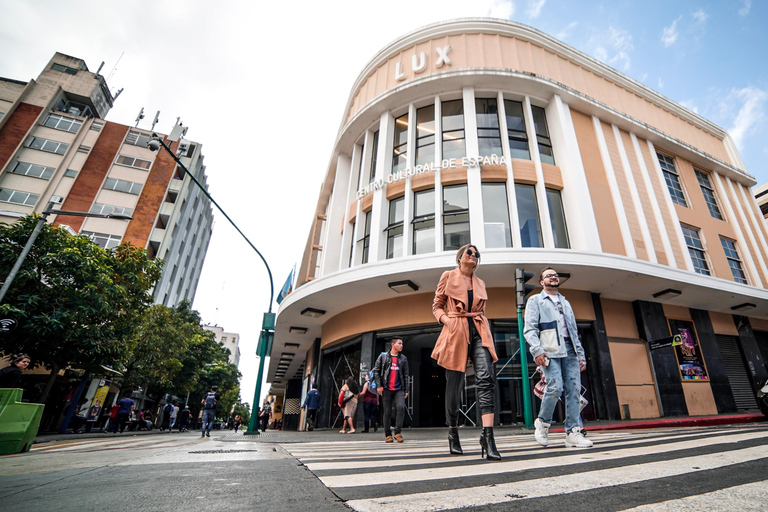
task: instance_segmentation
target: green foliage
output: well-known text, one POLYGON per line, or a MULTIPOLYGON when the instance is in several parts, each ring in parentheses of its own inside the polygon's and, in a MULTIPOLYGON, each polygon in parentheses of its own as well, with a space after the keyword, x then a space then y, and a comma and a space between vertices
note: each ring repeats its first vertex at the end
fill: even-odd
MULTIPOLYGON (((109 365, 126 356, 128 347, 125 341, 135 328, 137 319, 152 302, 151 290, 161 274, 162 261, 150 258, 145 250, 126 243, 112 250, 102 249, 85 236, 73 236, 56 226, 45 224, 0 307, 0 315, 17 319, 19 327, 0 338, 0 352, 11 354, 23 352, 30 355, 35 363, 51 368, 75 367, 82 369, 93 369, 102 364, 109 365)), ((23 218, 11 225, 0 225, 0 275, 7 276, 40 217, 34 215, 23 218)))

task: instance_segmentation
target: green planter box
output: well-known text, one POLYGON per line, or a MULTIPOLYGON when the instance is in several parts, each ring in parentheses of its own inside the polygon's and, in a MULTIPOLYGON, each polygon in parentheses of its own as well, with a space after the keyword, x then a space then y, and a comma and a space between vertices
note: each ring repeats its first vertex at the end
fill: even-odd
POLYGON ((0 455, 20 453, 29 451, 36 437, 43 412, 44 404, 21 403, 23 389, 2 388, 0 392, 0 455))

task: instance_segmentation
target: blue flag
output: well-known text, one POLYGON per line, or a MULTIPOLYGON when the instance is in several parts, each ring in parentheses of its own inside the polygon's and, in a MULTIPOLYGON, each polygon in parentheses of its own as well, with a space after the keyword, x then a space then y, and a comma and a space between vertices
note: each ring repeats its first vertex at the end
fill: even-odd
POLYGON ((276 300, 279 305, 293 290, 293 282, 295 270, 295 265, 289 275, 287 279, 276 300))

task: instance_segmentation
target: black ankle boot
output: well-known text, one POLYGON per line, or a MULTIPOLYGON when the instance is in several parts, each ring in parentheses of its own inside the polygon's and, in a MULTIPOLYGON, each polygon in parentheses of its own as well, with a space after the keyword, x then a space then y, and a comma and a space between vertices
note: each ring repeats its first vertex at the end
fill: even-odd
POLYGON ((482 433, 480 438, 481 452, 481 457, 485 456, 487 460, 500 460, 501 458, 499 453, 496 447, 494 438, 493 427, 483 427, 482 433))
POLYGON ((449 432, 448 436, 450 455, 462 455, 463 451, 461 447, 457 427, 449 427, 449 432))
POLYGON ((369 431, 369 421, 365 421, 364 424, 364 430, 361 432, 365 433, 368 433, 369 431))

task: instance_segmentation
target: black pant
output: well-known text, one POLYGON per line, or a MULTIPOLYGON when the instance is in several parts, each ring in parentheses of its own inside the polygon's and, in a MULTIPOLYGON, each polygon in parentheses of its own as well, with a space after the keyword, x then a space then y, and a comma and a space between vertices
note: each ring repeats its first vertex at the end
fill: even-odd
MULTIPOLYGON (((482 339, 476 334, 469 348, 469 355, 474 366, 478 407, 481 414, 489 414, 495 412, 495 387, 494 366, 489 350, 482 345, 482 339)), ((446 411, 446 424, 453 427, 458 426, 458 419, 461 400, 461 394, 465 373, 460 371, 446 370, 446 397, 445 401, 446 411)))
POLYGON ((313 430, 315 426, 318 409, 307 409, 307 429, 309 430, 313 430))
POLYGON ((404 391, 402 390, 392 391, 384 388, 381 396, 382 402, 383 425, 386 435, 391 435, 391 422, 392 402, 394 397, 396 413, 396 420, 394 432, 396 434, 400 433, 403 425, 405 409, 404 391))
POLYGON ((116 417, 117 423, 119 424, 119 428, 121 433, 124 432, 126 423, 129 419, 129 413, 118 413, 116 417))

